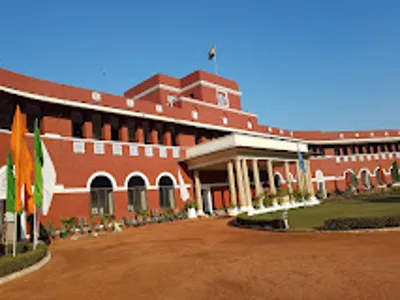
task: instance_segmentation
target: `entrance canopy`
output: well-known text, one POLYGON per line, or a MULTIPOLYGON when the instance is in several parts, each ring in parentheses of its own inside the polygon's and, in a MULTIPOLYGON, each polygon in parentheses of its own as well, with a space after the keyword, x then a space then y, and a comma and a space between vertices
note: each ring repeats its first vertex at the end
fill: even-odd
POLYGON ((226 169, 226 162, 237 158, 242 159, 253 159, 272 160, 278 164, 287 161, 296 161, 298 158, 298 150, 304 154, 308 152, 307 144, 301 141, 290 141, 239 134, 235 133, 201 144, 191 147, 186 150, 186 158, 184 161, 190 170, 198 169, 221 170, 226 169))

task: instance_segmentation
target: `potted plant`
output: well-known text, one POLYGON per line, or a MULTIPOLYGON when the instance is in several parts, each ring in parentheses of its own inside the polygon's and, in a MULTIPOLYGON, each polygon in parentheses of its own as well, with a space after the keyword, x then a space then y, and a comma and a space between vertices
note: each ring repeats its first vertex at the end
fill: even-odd
POLYGON ((194 201, 190 201, 192 202, 187 203, 186 207, 187 209, 188 218, 191 219, 196 218, 197 216, 196 210, 197 208, 197 203, 194 201))
POLYGON ((229 216, 237 216, 238 212, 238 209, 236 205, 232 204, 231 204, 227 206, 227 212, 229 216))
POLYGON ((124 227, 129 228, 130 226, 129 218, 126 216, 125 215, 122 219, 123 228, 124 227))
POLYGON ((60 220, 63 225, 61 230, 60 233, 60 238, 65 238, 67 237, 70 230, 70 220, 69 218, 61 217, 60 220))
MULTIPOLYGON (((106 216, 102 215, 100 217, 103 228, 103 231, 108 231, 108 218, 106 216)), ((100 227, 101 229, 101 226, 100 227)))

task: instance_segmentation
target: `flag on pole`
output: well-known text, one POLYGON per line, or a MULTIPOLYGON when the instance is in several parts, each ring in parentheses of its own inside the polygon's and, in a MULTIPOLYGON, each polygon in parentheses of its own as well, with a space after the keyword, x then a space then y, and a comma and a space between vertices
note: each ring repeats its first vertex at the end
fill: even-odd
POLYGON ((42 170, 43 184, 43 189, 42 208, 41 206, 42 213, 45 217, 47 215, 51 205, 52 199, 54 193, 54 189, 56 184, 56 171, 52 161, 44 143, 41 141, 42 150, 43 156, 43 166, 42 170))
POLYGON ((178 180, 180 188, 180 193, 182 201, 184 202, 190 198, 190 195, 188 190, 184 182, 183 176, 182 175, 179 169, 178 171, 178 180))
POLYGON ((18 105, 13 120, 10 145, 14 160, 15 168, 15 212, 19 214, 23 212, 21 193, 22 188, 24 187, 25 197, 25 208, 29 214, 33 213, 34 206, 33 203, 32 187, 30 177, 33 169, 32 160, 23 137, 28 132, 22 118, 19 106, 18 105))
POLYGON ((35 156, 34 154, 35 160, 35 175, 34 198, 34 202, 37 207, 40 208, 42 207, 43 189, 43 179, 42 175, 43 159, 43 154, 40 136, 40 134, 38 126, 38 121, 39 120, 35 119, 34 130, 34 150, 35 156))
POLYGON ((210 60, 213 59, 216 55, 215 45, 214 47, 213 45, 209 51, 208 55, 208 59, 210 60))
POLYGON ((306 173, 306 170, 303 157, 301 152, 299 148, 299 145, 297 145, 298 156, 300 168, 303 173, 306 173))
POLYGON ((15 180, 12 161, 11 154, 12 153, 8 152, 7 161, 7 189, 6 208, 6 212, 11 212, 11 213, 15 212, 15 180))

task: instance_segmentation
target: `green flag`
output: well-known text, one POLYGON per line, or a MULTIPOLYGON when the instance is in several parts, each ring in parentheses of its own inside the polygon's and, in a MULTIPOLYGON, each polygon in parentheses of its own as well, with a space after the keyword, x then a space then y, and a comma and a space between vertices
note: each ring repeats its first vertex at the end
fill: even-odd
POLYGON ((43 159, 42 144, 41 146, 40 132, 38 126, 38 121, 39 120, 35 119, 34 130, 34 142, 35 164, 35 178, 34 195, 34 199, 35 205, 39 207, 40 208, 42 207, 43 191, 43 179, 42 175, 43 159))
POLYGON ((7 163, 7 192, 6 207, 6 211, 9 212, 15 212, 15 179, 14 175, 12 159, 11 154, 12 153, 8 152, 7 163))
POLYGON ((392 164, 393 180, 394 182, 398 182, 399 180, 399 171, 397 161, 394 161, 392 164))

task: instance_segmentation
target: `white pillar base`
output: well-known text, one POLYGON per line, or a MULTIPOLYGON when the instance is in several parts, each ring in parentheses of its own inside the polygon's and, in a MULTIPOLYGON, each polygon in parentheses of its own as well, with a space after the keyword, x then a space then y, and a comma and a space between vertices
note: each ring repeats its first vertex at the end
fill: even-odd
POLYGON ((236 207, 232 208, 228 208, 227 211, 227 212, 229 216, 237 216, 239 212, 238 208, 236 207))
POLYGON ((239 212, 247 212, 248 207, 246 206, 242 206, 239 208, 239 212))
POLYGON ((205 216, 205 214, 203 210, 197 210, 197 216, 205 216))
POLYGON ((189 208, 188 211, 188 217, 189 219, 193 219, 197 217, 196 209, 194 208, 189 208))

